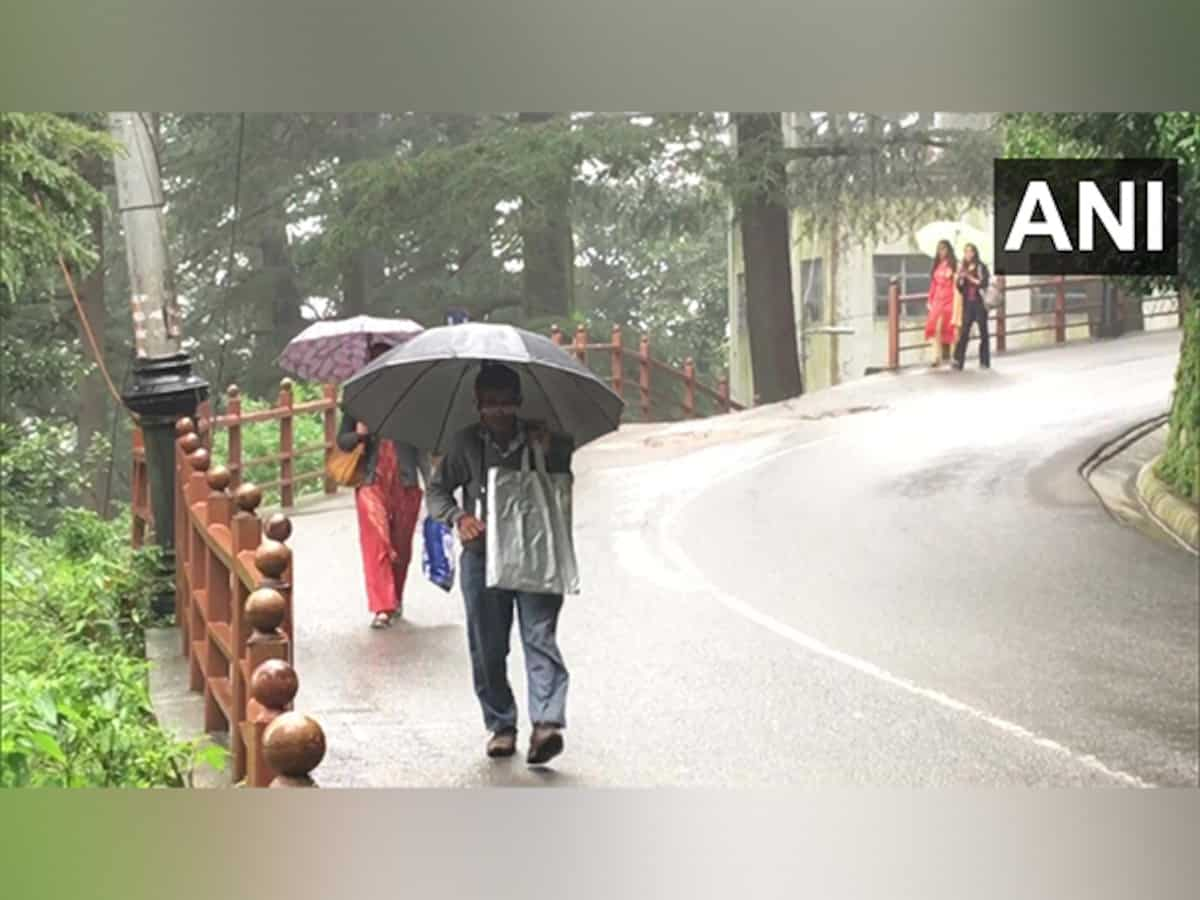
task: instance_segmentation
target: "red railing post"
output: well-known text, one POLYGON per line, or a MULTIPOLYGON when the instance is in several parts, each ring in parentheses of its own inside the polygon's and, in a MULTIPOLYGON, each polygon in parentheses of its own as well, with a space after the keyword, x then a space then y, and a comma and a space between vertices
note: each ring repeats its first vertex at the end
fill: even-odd
POLYGON ((1006 352, 1007 339, 1006 306, 1007 301, 1006 290, 1006 275, 997 273, 994 277, 998 294, 998 303, 995 313, 996 317, 995 328, 995 347, 997 354, 1006 352))
MULTIPOLYGON (((208 558, 212 553, 203 537, 207 526, 207 498, 209 491, 206 474, 211 466, 211 457, 208 449, 201 446, 189 453, 186 460, 187 480, 184 489, 186 504, 189 510, 187 532, 189 542, 187 571, 189 688, 197 693, 205 689, 206 675, 204 664, 207 651, 208 635, 206 612, 198 598, 207 593, 208 558)), ((184 447, 193 445, 185 439, 184 447)))
POLYGON ((199 435, 195 433, 195 424, 191 418, 184 418, 177 421, 176 430, 177 437, 173 489, 175 493, 175 546, 176 622, 182 642, 182 653, 190 659, 191 651, 191 619, 190 568, 192 564, 192 530, 190 522, 189 496, 186 486, 191 478, 192 468, 189 458, 190 454, 202 447, 199 435))
POLYGON ((899 368, 900 345, 899 340, 900 300, 900 285, 898 277, 894 277, 889 280, 888 297, 888 351, 887 364, 889 369, 894 370, 899 368))
POLYGON ((586 326, 581 324, 576 329, 574 341, 574 351, 577 358, 583 364, 587 365, 587 352, 588 336, 586 326))
POLYGON ((1055 295, 1054 322, 1056 343, 1064 343, 1066 339, 1065 276, 1061 275, 1056 278, 1055 295))
POLYGON ((135 425, 132 436, 131 495, 131 545, 137 550, 144 545, 146 529, 145 512, 148 507, 148 475, 144 455, 144 438, 140 427, 135 425))
MULTIPOLYGON (((244 723, 246 719, 249 696, 249 680, 247 644, 251 634, 250 619, 257 610, 249 601, 252 593, 239 575, 235 566, 230 578, 232 594, 231 632, 236 663, 233 667, 232 680, 233 701, 238 718, 238 726, 231 731, 231 742, 233 754, 234 781, 240 781, 245 776, 247 765, 247 749, 244 723)), ((237 510, 233 517, 231 528, 231 545, 235 562, 241 561, 244 554, 254 552, 261 542, 261 525, 255 511, 262 501, 262 491, 252 483, 244 482, 233 495, 237 510)))
POLYGON ((731 412, 731 404, 729 380, 727 376, 723 376, 718 383, 718 388, 719 404, 722 411, 727 414, 731 412))
POLYGON ((642 419, 643 423, 651 420, 651 369, 650 344, 648 335, 643 335, 640 340, 639 353, 639 381, 642 419))
POLYGON ((623 371, 624 364, 622 331, 620 324, 614 324, 612 330, 611 359, 611 371, 612 387, 615 393, 621 397, 625 396, 623 390, 624 386, 623 371))
POLYGON ((196 423, 197 431, 200 436, 203 447, 211 452, 214 427, 211 400, 206 399, 198 405, 196 423))
POLYGON ((231 385, 227 391, 227 413, 230 418, 228 429, 228 454, 227 467, 230 473, 232 489, 236 490, 242 480, 242 452, 243 448, 241 418, 241 408, 240 393, 237 385, 231 385))
POLYGON ((694 418, 696 414, 696 388, 695 365, 693 359, 689 357, 685 361, 683 373, 685 392, 683 405, 685 418, 694 418))
POLYGON ((290 379, 286 378, 281 381, 278 403, 282 411, 279 428, 280 478, 280 502, 282 507, 289 508, 294 507, 294 487, 293 483, 294 469, 293 452, 294 454, 293 405, 293 385, 290 379))
MULTIPOLYGON (((325 444, 324 459, 327 466, 332 455, 334 444, 336 440, 337 430, 336 414, 337 386, 333 384, 326 384, 323 389, 324 399, 328 406, 323 412, 324 436, 325 444)), ((324 482, 324 492, 328 495, 337 493, 337 483, 326 474, 324 482)))

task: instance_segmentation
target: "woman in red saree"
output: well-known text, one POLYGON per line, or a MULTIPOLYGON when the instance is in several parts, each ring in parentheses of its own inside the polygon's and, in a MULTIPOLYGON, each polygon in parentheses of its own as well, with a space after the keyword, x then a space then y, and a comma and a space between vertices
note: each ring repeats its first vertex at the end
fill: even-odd
MULTIPOLYGON (((403 613, 403 594, 412 555, 413 540, 423 498, 418 474, 428 483, 430 472, 428 457, 412 446, 371 434, 364 424, 345 414, 336 440, 340 448, 350 452, 359 441, 364 444, 364 466, 362 482, 355 490, 360 542, 369 610, 373 614, 371 628, 384 628, 403 613)), ((372 347, 371 359, 391 348, 384 346, 372 347)))
POLYGON ((933 354, 932 367, 938 367, 942 360, 948 358, 950 349, 957 341, 956 305, 955 301, 957 264, 952 246, 949 241, 942 240, 938 244, 937 255, 932 268, 928 304, 928 314, 925 332, 926 339, 931 341, 933 354))

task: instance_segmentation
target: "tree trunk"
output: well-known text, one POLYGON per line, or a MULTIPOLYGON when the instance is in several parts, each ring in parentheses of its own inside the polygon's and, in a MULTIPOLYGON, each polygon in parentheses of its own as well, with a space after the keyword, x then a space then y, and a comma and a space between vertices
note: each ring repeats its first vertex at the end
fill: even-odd
POLYGON ((803 393, 803 383, 799 365, 790 266, 789 211, 782 187, 786 184, 786 163, 777 152, 782 146, 780 114, 734 114, 740 164, 759 171, 760 176, 753 179, 754 188, 744 188, 745 181, 741 178, 737 187, 737 207, 742 239, 752 371, 757 403, 771 403, 788 399, 803 393), (777 186, 773 191, 765 182, 777 186))
MULTIPOLYGON (((91 451, 97 436, 102 433, 107 420, 108 400, 104 378, 93 356, 93 352, 82 322, 76 318, 82 355, 89 369, 80 386, 77 432, 78 453, 82 459, 91 451)), ((102 359, 106 350, 105 337, 106 313, 105 296, 104 211, 98 208, 91 216, 92 236, 98 256, 97 265, 79 284, 79 298, 102 359)), ((107 463, 98 463, 88 474, 88 486, 82 499, 84 505, 103 516, 108 513, 107 480, 107 463)), ((93 157, 83 163, 83 174, 90 184, 99 190, 103 189, 104 160, 93 157)))
MULTIPOLYGON (((270 359, 274 360, 292 338, 304 327, 305 321, 302 314, 303 297, 295 279, 287 236, 287 219, 284 211, 280 208, 270 221, 260 242, 263 268, 267 281, 271 305, 271 336, 269 342, 270 359)), ((213 385, 214 390, 225 391, 226 385, 213 385)), ((270 385, 263 385, 259 390, 268 390, 268 394, 270 385)))
MULTIPOLYGON (((523 274, 524 312, 527 319, 570 315, 574 307, 574 246, 570 213, 570 198, 573 170, 570 164, 548 170, 537 194, 522 196, 521 231, 523 250, 523 274)), ((550 121, 555 116, 550 113, 520 113, 518 119, 520 123, 532 126, 550 121)))
MULTIPOLYGON (((371 305, 371 286, 377 283, 376 271, 382 272, 382 264, 378 254, 369 247, 358 247, 344 262, 341 269, 342 302, 341 311, 344 316, 366 315, 371 305)), ((343 137, 340 160, 344 166, 358 162, 367 157, 366 146, 370 130, 378 127, 378 114, 364 113, 347 113, 338 117, 338 123, 343 133, 343 137)), ((346 207, 353 207, 353 197, 346 197, 346 207)))

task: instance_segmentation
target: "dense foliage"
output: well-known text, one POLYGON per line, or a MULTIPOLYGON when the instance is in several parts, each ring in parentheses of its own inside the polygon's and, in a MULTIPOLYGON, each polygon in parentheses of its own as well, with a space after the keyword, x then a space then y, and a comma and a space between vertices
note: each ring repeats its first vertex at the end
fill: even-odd
MULTIPOLYGON (((3 729, 0 738, 0 783, 4 786, 178 786, 184 784, 197 753, 196 747, 175 740, 158 726, 150 707, 142 633, 149 616, 149 599, 156 583, 152 555, 129 551, 125 523, 103 522, 90 512, 67 510, 55 536, 45 539, 7 521, 0 529, 0 551, 4 558, 0 640, 0 661, 3 729)), ((199 754, 205 762, 222 765, 222 752, 210 749, 199 754)))
POLYGON ((1153 157, 1178 159, 1181 205, 1179 278, 1140 285, 1178 291, 1184 310, 1184 329, 1172 405, 1167 449, 1157 472, 1181 496, 1200 502, 1200 302, 1200 201, 1200 114, 1185 112, 1166 113, 1054 114, 1014 114, 1005 118, 1009 154, 1016 156, 1153 157))

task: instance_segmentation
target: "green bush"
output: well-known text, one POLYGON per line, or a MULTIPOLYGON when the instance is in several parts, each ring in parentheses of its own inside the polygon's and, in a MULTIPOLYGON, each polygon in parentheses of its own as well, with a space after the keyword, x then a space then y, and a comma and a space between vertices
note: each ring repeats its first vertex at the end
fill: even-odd
POLYGON ((76 429, 73 423, 56 424, 48 420, 37 420, 20 427, 0 422, 0 504, 6 521, 42 534, 52 531, 58 524, 63 510, 83 493, 89 482, 88 473, 95 471, 99 461, 107 458, 109 447, 103 437, 97 437, 85 458, 77 450, 76 429))
POLYGON ((3 557, 0 644, 0 719, 0 786, 182 786, 195 761, 223 766, 223 751, 176 741, 157 724, 149 702, 148 663, 144 658, 144 630, 157 575, 153 553, 129 551, 123 522, 104 522, 89 511, 66 509, 54 537, 39 537, 17 524, 0 525, 0 553, 3 557))
POLYGON ((1200 504, 1200 300, 1193 298, 1185 313, 1181 357, 1178 365, 1167 446, 1156 472, 1179 496, 1200 504))
MULTIPOLYGON (((242 425, 242 460, 251 460, 279 453, 279 420, 242 425)), ((296 450, 325 441, 322 416, 315 412, 294 416, 293 443, 296 450)), ((280 469, 278 461, 251 465, 243 472, 243 479, 260 485, 279 479, 280 469)), ((300 404, 322 399, 321 385, 298 381, 293 388, 294 404, 300 404)), ((294 471, 297 476, 323 467, 324 459, 321 453, 310 453, 295 460, 294 471)), ((277 399, 265 400, 247 396, 242 398, 242 413, 246 414, 277 406, 277 399)), ((296 497, 320 493, 324 489, 321 479, 310 479, 296 486, 296 497)), ((227 432, 215 436, 215 461, 224 462, 228 460, 227 432)), ((279 504, 279 488, 269 488, 264 491, 264 503, 268 506, 279 504)))

